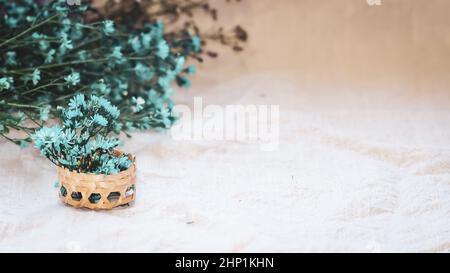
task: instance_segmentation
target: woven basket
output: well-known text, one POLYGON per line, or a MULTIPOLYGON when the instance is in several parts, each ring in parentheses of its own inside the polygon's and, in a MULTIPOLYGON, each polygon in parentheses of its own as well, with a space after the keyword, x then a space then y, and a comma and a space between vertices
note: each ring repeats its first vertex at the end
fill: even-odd
MULTIPOLYGON (((57 169, 59 185, 59 195, 61 200, 67 204, 77 208, 87 208, 96 210, 105 209, 111 209, 118 206, 126 205, 135 200, 136 192, 135 186, 136 178, 135 157, 129 156, 133 163, 128 169, 117 174, 109 175, 79 173, 60 167, 57 169)), ((122 154, 120 151, 116 154, 122 154)))

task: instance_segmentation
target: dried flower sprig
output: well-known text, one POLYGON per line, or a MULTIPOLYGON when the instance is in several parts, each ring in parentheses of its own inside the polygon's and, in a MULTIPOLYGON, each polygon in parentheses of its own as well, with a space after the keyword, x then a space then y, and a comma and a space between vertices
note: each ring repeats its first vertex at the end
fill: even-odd
MULTIPOLYGON (((132 28, 138 28, 147 23, 162 20, 171 25, 171 30, 165 33, 165 39, 172 40, 182 38, 188 33, 199 37, 199 48, 201 40, 201 49, 191 52, 190 56, 202 62, 204 55, 215 58, 219 54, 207 48, 208 41, 214 41, 231 48, 237 52, 242 51, 248 39, 248 34, 246 30, 239 25, 227 30, 222 27, 206 30, 202 28, 198 21, 197 12, 203 12, 214 21, 218 20, 219 13, 217 9, 213 7, 210 0, 121 0, 117 1, 108 1, 103 5, 94 7, 95 13, 86 16, 92 19, 101 20, 107 18, 132 28), (133 21, 128 19, 133 17, 133 21)), ((241 0, 235 0, 234 2, 241 2, 241 0)), ((225 2, 233 2, 229 0, 225 2)))
POLYGON ((172 113, 173 104, 170 98, 173 93, 172 82, 188 88, 190 71, 185 65, 186 57, 201 49, 199 37, 188 33, 175 39, 166 39, 163 22, 157 21, 132 29, 109 20, 97 21, 86 21, 84 17, 92 8, 86 5, 68 6, 65 0, 45 1, 22 0, 18 1, 0 0, 0 135, 22 146, 31 141, 30 135, 36 128, 40 128, 48 119, 57 116, 56 105, 65 102, 75 94, 82 93, 93 94, 107 98, 119 107, 121 111, 120 122, 122 131, 128 132, 134 129, 169 128, 176 118, 172 113), (24 132, 29 135, 15 138, 9 135, 12 129, 24 132))
POLYGON ((120 132, 122 126, 119 120, 120 110, 104 98, 93 96, 86 100, 84 95, 80 94, 73 97, 70 101, 67 108, 60 108, 59 111, 61 116, 62 124, 49 127, 43 127, 31 135, 36 147, 40 150, 42 155, 46 157, 57 166, 61 166, 70 170, 84 173, 107 174, 115 174, 128 168, 132 163, 126 154, 118 156, 114 150, 123 143, 117 138, 109 136, 113 133, 120 132))

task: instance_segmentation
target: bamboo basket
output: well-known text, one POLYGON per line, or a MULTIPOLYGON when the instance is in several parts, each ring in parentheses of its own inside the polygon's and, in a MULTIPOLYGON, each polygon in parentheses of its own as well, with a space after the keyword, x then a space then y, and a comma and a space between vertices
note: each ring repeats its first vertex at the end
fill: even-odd
MULTIPOLYGON (((57 167, 59 196, 61 201, 76 208, 87 208, 95 210, 100 210, 102 209, 109 210, 119 206, 127 205, 134 201, 136 196, 136 177, 135 156, 129 156, 133 163, 128 169, 117 174, 108 175, 79 173, 61 167, 57 167)), ((123 152, 116 152, 120 155, 123 152)))

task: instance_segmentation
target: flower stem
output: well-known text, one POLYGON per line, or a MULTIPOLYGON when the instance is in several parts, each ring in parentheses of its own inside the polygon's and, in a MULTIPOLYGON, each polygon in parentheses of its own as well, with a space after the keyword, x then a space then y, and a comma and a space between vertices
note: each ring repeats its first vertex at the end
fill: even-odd
POLYGON ((60 15, 58 14, 56 14, 31 27, 13 37, 7 40, 0 44, 0 48, 5 45, 11 42, 33 30, 50 21, 60 15))

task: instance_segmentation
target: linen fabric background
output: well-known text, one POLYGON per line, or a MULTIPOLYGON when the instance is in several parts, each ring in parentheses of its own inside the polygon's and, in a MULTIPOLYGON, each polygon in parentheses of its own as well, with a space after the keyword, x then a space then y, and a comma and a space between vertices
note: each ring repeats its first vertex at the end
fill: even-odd
POLYGON ((238 5, 215 1, 222 13, 220 18, 224 25, 242 24, 249 32, 250 39, 245 51, 237 55, 226 49, 220 49, 221 56, 200 66, 191 89, 178 91, 175 102, 192 106, 194 96, 202 96, 204 104, 280 105, 279 147, 273 152, 261 152, 259 145, 241 141, 175 141, 169 133, 137 133, 126 141, 125 150, 136 155, 138 172, 137 197, 135 205, 129 208, 103 212, 72 209, 60 203, 53 185, 57 170, 31 147, 24 150, 4 141, 0 142, 0 251, 146 251, 167 252, 182 251, 285 252, 296 251, 381 252, 402 251, 449 252, 450 246, 450 80, 448 73, 450 67, 450 0, 381 0, 381 5, 369 5, 366 0, 246 0, 238 5))

